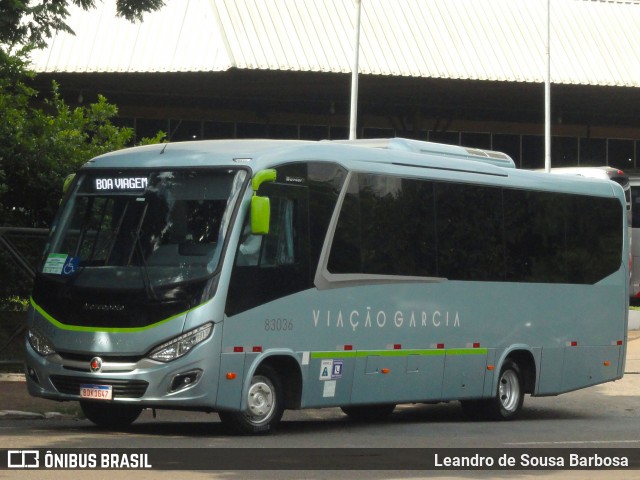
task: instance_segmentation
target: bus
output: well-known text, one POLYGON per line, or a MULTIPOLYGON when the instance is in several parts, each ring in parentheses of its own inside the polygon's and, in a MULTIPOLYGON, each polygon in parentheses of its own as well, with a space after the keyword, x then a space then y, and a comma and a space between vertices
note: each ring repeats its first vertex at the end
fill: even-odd
POLYGON ((631 303, 635 305, 640 305, 640 176, 635 174, 630 176, 630 192, 632 207, 632 218, 631 223, 632 237, 630 250, 632 259, 631 282, 630 290, 631 298, 631 303))
POLYGON ((525 396, 551 396, 622 378, 626 354, 629 252, 624 190, 614 182, 530 172, 493 164, 475 150, 451 157, 403 140, 373 143, 283 140, 215 140, 134 147, 100 156, 83 165, 69 186, 53 225, 34 284, 27 321, 25 374, 31 395, 59 401, 78 401, 87 419, 104 428, 126 428, 146 409, 176 409, 215 412, 231 431, 247 434, 272 432, 286 409, 338 407, 352 419, 377 419, 390 414, 398 404, 458 401, 471 418, 517 419, 525 396))

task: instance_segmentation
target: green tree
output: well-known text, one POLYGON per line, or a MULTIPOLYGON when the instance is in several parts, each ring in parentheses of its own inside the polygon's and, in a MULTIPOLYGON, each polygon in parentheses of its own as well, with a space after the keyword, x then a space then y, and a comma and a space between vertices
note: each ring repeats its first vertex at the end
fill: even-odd
MULTIPOLYGON (((133 137, 133 130, 113 125, 112 120, 117 114, 117 108, 100 95, 96 103, 83 107, 71 108, 62 100, 55 82, 50 96, 43 101, 29 84, 35 75, 27 69, 26 57, 31 49, 43 47, 50 36, 58 30, 74 33, 66 23, 69 5, 76 5, 86 9, 95 8, 96 0, 0 0, 0 139, 0 225, 47 227, 56 209, 64 177, 75 170, 93 156, 127 146, 133 137)), ((165 4, 163 0, 116 0, 117 14, 131 21, 140 20, 144 13, 156 10, 165 4)), ((160 141, 164 134, 160 132, 154 139, 143 139, 144 144, 160 141)))
MULTIPOLYGON (((30 85, 35 74, 28 69, 26 59, 30 49, 44 47, 47 40, 57 30, 72 32, 66 23, 69 14, 67 7, 74 4, 86 9, 95 7, 95 0, 0 0, 0 226, 48 227, 59 204, 64 178, 94 156, 129 145, 133 136, 132 129, 116 127, 112 122, 118 110, 101 95, 95 103, 72 109, 62 100, 56 82, 52 86, 52 91, 43 99, 30 85)), ((7 251, 0 249, 0 299, 0 308, 7 305, 6 298, 17 295, 24 300, 30 290, 31 281, 11 260, 7 251)), ((164 4, 163 0, 117 0, 117 14, 131 21, 141 19, 143 13, 157 10, 164 4)), ((32 264, 36 262, 42 250, 41 240, 18 239, 21 251, 32 264)), ((154 143, 162 140, 164 133, 160 131, 153 139, 143 139, 141 143, 154 143)))
MULTIPOLYGON (((95 7, 96 0, 0 0, 0 49, 3 45, 10 51, 18 46, 30 45, 41 48, 55 31, 64 31, 73 33, 70 27, 65 23, 69 14, 68 9, 69 5, 77 5, 87 10, 95 7)), ((144 13, 157 10, 164 5, 164 0, 116 0, 117 14, 131 21, 141 20, 144 13)))
MULTIPOLYGON (((69 107, 60 96, 57 83, 53 82, 51 95, 43 100, 43 108, 35 107, 37 92, 27 84, 34 74, 28 70, 22 56, 10 56, 0 52, 0 154, 0 225, 32 227, 47 227, 52 219, 61 197, 61 189, 65 177, 76 170, 90 158, 106 152, 123 148, 129 145, 133 137, 132 129, 115 126, 111 120, 117 116, 117 108, 100 95, 95 103, 73 108, 69 107)), ((160 132, 154 139, 145 139, 144 143, 160 142, 164 134, 160 132)))

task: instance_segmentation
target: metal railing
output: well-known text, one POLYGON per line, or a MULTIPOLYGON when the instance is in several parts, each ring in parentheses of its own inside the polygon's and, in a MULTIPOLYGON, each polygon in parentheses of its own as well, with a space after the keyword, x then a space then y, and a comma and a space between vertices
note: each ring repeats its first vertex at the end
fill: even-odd
MULTIPOLYGON (((7 227, 0 227, 0 252, 6 252, 10 260, 24 276, 23 291, 25 282, 28 285, 33 282, 36 274, 35 258, 39 258, 43 245, 34 245, 33 240, 38 240, 44 243, 49 234, 49 229, 41 228, 7 227)), ((6 322, 0 325, 4 330, 4 339, 0 345, 0 356, 11 347, 15 347, 15 342, 21 341, 26 325, 20 323, 16 325, 6 322)), ((0 362, 0 366, 16 366, 24 363, 22 358, 2 358, 0 362)), ((8 286, 18 288, 18 282, 10 282, 8 286)), ((15 291, 17 297, 23 292, 15 291)), ((5 273, 8 268, 2 268, 5 273)), ((8 355, 14 356, 13 352, 8 355)))

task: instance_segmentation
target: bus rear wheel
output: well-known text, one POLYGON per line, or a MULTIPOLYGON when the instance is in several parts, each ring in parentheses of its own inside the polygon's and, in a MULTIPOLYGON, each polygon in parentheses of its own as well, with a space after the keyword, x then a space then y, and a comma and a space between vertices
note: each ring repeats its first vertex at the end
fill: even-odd
POLYGON ((524 392, 521 371, 517 364, 511 360, 507 360, 504 364, 500 372, 496 394, 489 402, 489 416, 494 419, 501 420, 510 420, 516 417, 520 413, 524 399, 524 392))
POLYGON ((141 407, 130 405, 107 403, 85 401, 81 401, 80 404, 81 409, 86 418, 96 425, 103 428, 116 429, 126 428, 138 418, 142 411, 141 407))
POLYGON ((266 365, 258 369, 253 377, 247 393, 247 412, 235 412, 223 411, 219 412, 219 416, 224 425, 234 433, 245 434, 252 434, 267 433, 275 429, 283 414, 284 410, 283 391, 281 382, 275 371, 266 365))
POLYGON ((395 404, 380 404, 378 405, 355 406, 341 407, 341 410, 351 419, 357 421, 373 421, 382 419, 388 417, 394 410, 396 406, 395 404))
POLYGON ((524 399, 524 391, 521 371, 517 364, 511 360, 507 360, 504 364, 500 372, 497 389, 493 397, 489 399, 477 400, 469 400, 461 401, 462 408, 466 415, 472 419, 477 420, 511 420, 517 417, 521 410, 524 399))

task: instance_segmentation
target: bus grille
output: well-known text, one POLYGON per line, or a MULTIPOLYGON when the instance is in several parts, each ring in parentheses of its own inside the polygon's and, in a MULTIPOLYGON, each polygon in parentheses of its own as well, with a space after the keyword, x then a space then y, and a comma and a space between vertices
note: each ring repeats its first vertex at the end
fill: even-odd
POLYGON ((75 377, 55 375, 50 377, 50 379, 54 386, 60 393, 79 396, 80 394, 80 385, 87 384, 91 384, 108 385, 112 386, 114 398, 139 398, 144 395, 148 386, 148 382, 140 380, 127 380, 100 378, 92 379, 80 377, 75 377))

